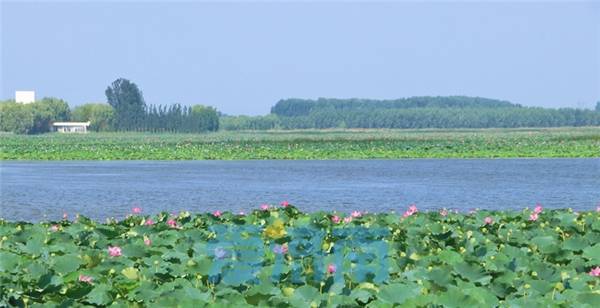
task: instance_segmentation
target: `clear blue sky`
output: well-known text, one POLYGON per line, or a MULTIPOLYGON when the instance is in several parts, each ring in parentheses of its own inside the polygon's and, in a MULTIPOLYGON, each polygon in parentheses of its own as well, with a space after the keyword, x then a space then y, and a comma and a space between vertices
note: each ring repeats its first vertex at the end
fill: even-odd
POLYGON ((11 98, 17 89, 34 89, 38 96, 53 96, 63 98, 73 106, 88 102, 105 102, 104 91, 109 83, 121 76, 138 83, 148 103, 208 104, 228 114, 266 114, 274 103, 281 98, 355 97, 383 99, 425 95, 468 95, 503 99, 529 106, 566 107, 592 107, 600 98, 600 1, 576 2, 476 2, 286 3, 126 2, 39 2, 21 3, 1 0, 1 99, 11 98))

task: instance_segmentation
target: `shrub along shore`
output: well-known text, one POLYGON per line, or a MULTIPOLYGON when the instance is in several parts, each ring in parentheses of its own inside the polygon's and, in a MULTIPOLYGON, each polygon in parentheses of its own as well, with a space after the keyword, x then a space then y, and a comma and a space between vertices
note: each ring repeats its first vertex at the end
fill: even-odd
POLYGON ((391 307, 395 305, 416 306, 441 305, 451 307, 532 306, 599 307, 600 298, 600 210, 576 213, 570 210, 545 210, 540 206, 518 212, 478 211, 467 214, 444 210, 437 212, 421 212, 413 205, 402 214, 388 213, 369 214, 356 211, 349 213, 321 212, 303 213, 287 203, 276 206, 264 205, 250 213, 165 213, 149 216, 136 207, 127 218, 99 223, 83 217, 64 216, 64 220, 36 223, 0 221, 0 306, 113 305, 125 307, 154 306, 200 307, 213 305, 322 307, 347 306, 391 307))
POLYGON ((256 159, 378 159, 419 158, 479 158, 538 157, 600 157, 600 127, 583 127, 579 128, 514 129, 396 130, 370 129, 366 130, 309 130, 287 131, 244 131, 197 134, 108 133, 20 135, 0 134, 0 160, 201 160, 212 159, 233 160, 256 159))

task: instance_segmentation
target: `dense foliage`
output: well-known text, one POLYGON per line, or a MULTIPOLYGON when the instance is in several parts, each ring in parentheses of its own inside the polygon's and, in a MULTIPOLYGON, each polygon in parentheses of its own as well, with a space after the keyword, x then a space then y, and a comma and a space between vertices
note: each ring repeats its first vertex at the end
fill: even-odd
POLYGON ((163 132, 195 132, 214 131, 218 130, 219 125, 218 116, 216 109, 199 105, 189 107, 178 104, 174 104, 169 106, 155 105, 146 105, 142 93, 139 89, 136 84, 126 79, 121 78, 116 80, 105 91, 108 103, 114 108, 114 128, 119 131, 140 131, 163 132))
POLYGON ((121 221, 111 220, 101 224, 82 217, 70 220, 35 223, 0 221, 0 306, 90 305, 210 307, 214 305, 235 306, 353 307, 357 306, 380 307, 404 306, 487 307, 501 306, 524 307, 599 307, 600 296, 600 213, 592 212, 574 213, 569 210, 548 211, 538 207, 517 212, 480 211, 468 214, 447 211, 420 213, 413 205, 403 214, 330 213, 320 212, 305 214, 284 202, 281 207, 262 206, 248 215, 216 212, 211 214, 163 213, 153 216, 142 215, 140 208, 133 208, 134 214, 121 221))
POLYGON ((355 110, 367 111, 379 109, 404 109, 427 108, 498 108, 521 107, 518 105, 514 105, 506 101, 476 97, 456 96, 444 96, 440 97, 415 97, 392 100, 352 99, 337 99, 319 98, 318 100, 296 99, 289 99, 281 100, 271 109, 271 113, 281 116, 295 117, 298 116, 306 116, 315 111, 322 110, 334 110, 340 112, 355 110))
POLYGON ((197 132, 216 131, 219 127, 219 121, 216 109, 199 105, 195 105, 191 107, 174 104, 169 106, 159 106, 151 105, 147 107, 147 112, 143 124, 137 129, 141 131, 164 132, 183 132, 188 133, 197 132))
POLYGON ((11 132, 19 134, 36 133, 43 133, 52 130, 52 123, 58 121, 66 121, 70 119, 70 112, 68 104, 64 100, 48 97, 46 97, 38 101, 28 104, 17 103, 13 101, 0 102, 0 131, 11 132))
POLYGON ((275 115, 271 114, 264 116, 229 116, 225 115, 220 117, 220 128, 224 130, 270 130, 280 128, 281 126, 279 118, 275 115))
POLYGON ((144 118, 146 106, 142 93, 139 89, 136 84, 126 79, 120 78, 112 83, 105 91, 108 104, 114 108, 114 128, 117 130, 123 130, 123 131, 139 129, 144 123, 144 118))
MULTIPOLYGON (((293 99, 281 100, 272 108, 271 112, 279 117, 279 127, 286 129, 325 128, 481 128, 548 127, 571 126, 595 126, 600 125, 600 112, 591 110, 568 108, 555 109, 534 107, 525 107, 504 101, 473 97, 451 96, 449 97, 417 97, 394 100, 332 99, 305 100, 301 99, 293 99)), ((262 120, 257 117, 256 121, 262 120)))
POLYGON ((58 134, 27 136, 0 134, 0 159, 41 160, 121 160, 126 159, 171 160, 189 159, 193 160, 212 159, 326 159, 467 158, 526 157, 600 157, 600 128, 555 128, 551 129, 445 130, 405 130, 271 131, 243 131, 229 132, 225 131, 209 134, 158 134, 136 133, 98 133, 82 135, 70 135, 58 134))
POLYGON ((90 103, 75 107, 72 112, 72 120, 75 121, 85 122, 89 121, 90 125, 89 129, 96 132, 103 131, 109 131, 113 128, 114 110, 110 105, 99 103, 90 103))

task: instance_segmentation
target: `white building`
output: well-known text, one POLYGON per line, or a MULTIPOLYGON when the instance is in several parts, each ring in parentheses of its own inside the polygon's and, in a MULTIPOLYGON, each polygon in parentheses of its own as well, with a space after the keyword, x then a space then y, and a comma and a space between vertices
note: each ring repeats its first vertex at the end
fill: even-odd
POLYGON ((90 124, 89 120, 88 122, 54 122, 53 125, 54 131, 56 131, 62 133, 87 133, 87 128, 90 124))
POLYGON ((15 101, 18 103, 25 103, 23 104, 33 103, 35 100, 35 91, 15 91, 15 101))

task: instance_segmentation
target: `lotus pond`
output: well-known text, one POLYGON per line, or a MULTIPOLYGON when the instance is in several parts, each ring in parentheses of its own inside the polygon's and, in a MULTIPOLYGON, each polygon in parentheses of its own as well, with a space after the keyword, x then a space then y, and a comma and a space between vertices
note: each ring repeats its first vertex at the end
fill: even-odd
POLYGON ((561 157, 600 157, 600 127, 563 128, 479 129, 448 129, 388 130, 384 129, 346 130, 253 131, 220 132, 208 134, 181 134, 163 133, 159 134, 124 132, 109 133, 20 135, 0 134, 0 160, 237 160, 260 159, 362 159, 435 158, 456 158, 561 157))
POLYGON ((413 206, 403 213, 344 213, 326 212, 303 213, 286 203, 275 207, 265 205, 249 214, 222 212, 195 214, 186 212, 146 216, 138 207, 124 220, 111 220, 101 223, 79 216, 58 221, 35 223, 0 220, 0 306, 42 307, 55 306, 174 306, 187 307, 248 305, 312 307, 345 306, 437 306, 460 307, 499 306, 531 306, 600 307, 600 211, 576 212, 568 210, 544 210, 540 207, 511 212, 477 211, 465 214, 450 211, 420 212, 413 206))

